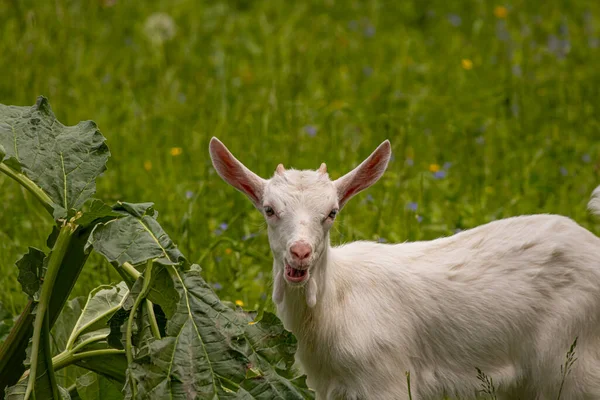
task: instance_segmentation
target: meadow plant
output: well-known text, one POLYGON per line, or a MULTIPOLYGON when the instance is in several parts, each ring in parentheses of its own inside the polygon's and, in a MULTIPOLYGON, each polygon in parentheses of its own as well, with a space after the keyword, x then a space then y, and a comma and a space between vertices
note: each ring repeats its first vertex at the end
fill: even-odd
MULTIPOLYGON (((261 315, 223 304, 202 277, 200 266, 188 261, 160 225, 152 203, 129 203, 120 201, 111 206, 93 197, 97 178, 104 170, 110 154, 104 138, 93 122, 89 121, 66 127, 56 119, 47 100, 41 96, 33 107, 0 106, 0 171, 12 178, 39 200, 55 223, 47 241, 50 253, 32 247, 17 263, 20 284, 30 299, 0 349, 0 395, 12 400, 85 398, 105 400, 108 390, 111 398, 155 399, 236 398, 276 398, 283 393, 287 399, 304 399, 313 397, 302 376, 297 375, 292 367, 296 345, 294 338, 273 314, 264 311, 261 315), (122 278, 122 282, 100 285, 83 298, 67 299, 91 252, 104 256, 122 278), (71 382, 68 387, 56 372, 71 368, 71 382), (93 390, 101 386, 107 390, 93 390)), ((226 230, 228 224, 222 223, 219 229, 226 230)))

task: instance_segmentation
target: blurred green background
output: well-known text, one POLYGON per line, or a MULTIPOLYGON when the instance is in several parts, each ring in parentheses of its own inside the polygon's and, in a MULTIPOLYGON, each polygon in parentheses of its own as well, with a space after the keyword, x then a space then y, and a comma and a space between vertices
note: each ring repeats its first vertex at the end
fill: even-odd
MULTIPOLYGON (((392 141, 394 158, 381 182, 349 203, 335 223, 333 243, 359 239, 394 241, 430 239, 511 215, 542 212, 566 214, 599 234, 600 226, 585 212, 589 195, 600 179, 600 2, 534 1, 286 1, 131 1, 117 0, 33 2, 0 0, 0 103, 31 106, 40 94, 48 97, 59 120, 70 125, 89 118, 97 122, 112 152, 107 171, 99 181, 97 197, 106 201, 155 202, 163 226, 190 260, 202 264, 205 277, 221 297, 251 308, 270 307, 271 263, 264 222, 244 196, 225 184, 212 169, 207 150, 209 138, 216 135, 250 168, 266 178, 281 161, 287 168, 314 169, 325 160, 334 179, 360 163, 385 137, 392 141)), ((16 314, 27 300, 16 280, 15 261, 31 246, 44 248, 51 222, 32 197, 7 178, 0 177, 0 301, 9 312, 16 314)), ((99 284, 119 279, 110 266, 94 255, 85 268, 73 295, 82 294, 99 284)))

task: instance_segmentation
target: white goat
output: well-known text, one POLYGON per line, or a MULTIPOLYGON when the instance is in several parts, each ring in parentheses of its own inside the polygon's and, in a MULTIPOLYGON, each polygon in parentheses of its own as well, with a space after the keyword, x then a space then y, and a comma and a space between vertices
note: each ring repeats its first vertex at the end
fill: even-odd
MULTIPOLYGON (((273 254, 274 300, 283 323, 298 339, 298 359, 319 399, 408 399, 405 371, 410 371, 413 398, 419 400, 449 398, 473 399, 481 387, 476 367, 492 378, 499 398, 529 400, 556 399, 562 379, 561 369, 570 346, 577 337, 576 360, 562 390, 561 400, 600 399, 600 239, 567 217, 552 215, 520 216, 497 221, 448 237, 430 241, 396 244, 383 244, 361 241, 331 248, 329 232, 337 213, 352 196, 375 183, 385 171, 391 152, 389 141, 385 141, 357 168, 335 181, 330 181, 324 164, 316 171, 286 170, 280 163, 273 177, 267 180, 258 177, 237 160, 217 138, 210 141, 210 154, 218 174, 227 182, 248 196, 266 218, 270 246, 273 254)), ((594 192, 590 206, 593 212, 600 213, 600 188, 594 192)))

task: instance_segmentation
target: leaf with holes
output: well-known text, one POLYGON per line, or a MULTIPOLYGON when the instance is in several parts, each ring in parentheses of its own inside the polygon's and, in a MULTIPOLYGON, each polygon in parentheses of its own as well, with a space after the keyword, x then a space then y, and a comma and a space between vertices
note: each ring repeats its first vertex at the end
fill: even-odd
POLYGON ((193 398, 209 398, 228 399, 232 398, 265 399, 281 398, 283 392, 286 399, 309 399, 314 395, 306 386, 304 377, 296 377, 292 368, 296 346, 296 341, 292 334, 284 330, 280 321, 271 314, 265 314, 262 321, 255 324, 248 315, 240 310, 233 310, 222 303, 200 275, 198 266, 193 265, 189 271, 179 271, 170 266, 175 287, 181 296, 177 311, 167 325, 167 337, 160 340, 149 339, 148 348, 149 354, 136 360, 130 371, 137 384, 139 397, 184 399, 193 398))
POLYGON ((74 126, 65 126, 56 119, 46 98, 40 96, 33 107, 8 106, 0 104, 0 145, 4 154, 1 161, 16 173, 21 173, 35 183, 51 199, 54 218, 65 218, 70 210, 79 210, 95 191, 96 187, 95 179, 106 169, 105 165, 110 154, 104 138, 93 121, 81 122, 74 126))

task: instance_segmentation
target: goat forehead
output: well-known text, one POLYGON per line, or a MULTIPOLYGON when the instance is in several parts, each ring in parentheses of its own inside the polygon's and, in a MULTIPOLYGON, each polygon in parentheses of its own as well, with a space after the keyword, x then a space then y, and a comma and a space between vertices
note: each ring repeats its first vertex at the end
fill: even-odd
POLYGON ((282 175, 276 174, 269 181, 265 190, 265 201, 273 200, 282 202, 284 206, 296 207, 303 205, 311 209, 318 209, 330 207, 336 202, 337 193, 333 184, 327 175, 309 170, 288 170, 282 175))

